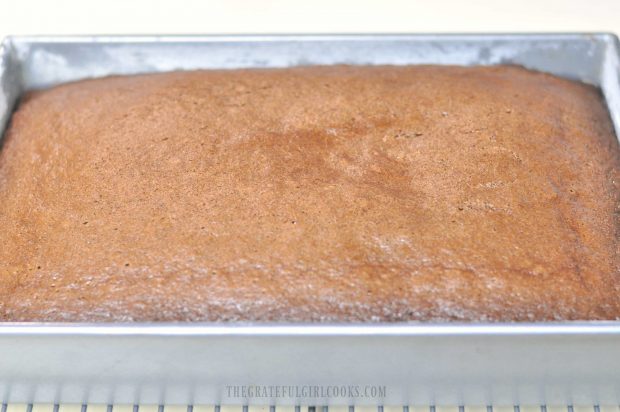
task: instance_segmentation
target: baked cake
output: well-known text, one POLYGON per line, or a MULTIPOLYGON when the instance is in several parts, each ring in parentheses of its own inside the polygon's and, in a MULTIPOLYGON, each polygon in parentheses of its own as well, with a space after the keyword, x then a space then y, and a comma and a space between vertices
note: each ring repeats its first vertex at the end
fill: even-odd
POLYGON ((594 87, 517 67, 363 66, 327 66, 297 68, 177 72, 85 80, 27 94, 15 111, 0 154, 0 321, 245 321, 272 322, 525 321, 620 319, 620 154, 611 121, 599 91, 594 87))

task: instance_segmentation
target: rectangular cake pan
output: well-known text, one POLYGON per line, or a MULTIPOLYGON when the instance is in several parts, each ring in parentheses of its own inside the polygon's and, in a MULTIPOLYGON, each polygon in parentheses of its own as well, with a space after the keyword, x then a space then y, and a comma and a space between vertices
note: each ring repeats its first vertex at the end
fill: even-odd
MULTIPOLYGON (((440 324, 270 325, 222 324, 0 324, 0 401, 6 403, 65 403, 343 405, 595 405, 620 404, 620 322, 514 324, 440 324), (369 396, 331 396, 327 390, 333 386, 385 388, 369 396), (238 394, 232 388, 253 386, 260 388, 288 386, 288 396, 276 396, 259 391, 238 394)), ((474 65, 516 64, 597 85, 603 92, 617 135, 620 135, 620 58, 618 38, 610 34, 530 34, 526 35, 393 35, 106 37, 9 37, 0 48, 0 132, 4 129, 22 92, 88 77, 207 68, 276 67, 325 64, 441 64, 474 65)))

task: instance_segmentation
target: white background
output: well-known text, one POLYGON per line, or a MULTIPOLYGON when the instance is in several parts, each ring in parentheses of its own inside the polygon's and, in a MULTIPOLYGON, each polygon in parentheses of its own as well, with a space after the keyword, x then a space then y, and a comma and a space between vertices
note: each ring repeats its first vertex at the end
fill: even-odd
POLYGON ((274 0, 215 0, 100 0, 96 1, 76 0, 0 0, 0 37, 10 34, 157 34, 237 33, 370 32, 439 32, 606 31, 620 32, 620 0, 496 0, 445 0, 423 1, 389 0, 316 0, 296 1, 274 0))

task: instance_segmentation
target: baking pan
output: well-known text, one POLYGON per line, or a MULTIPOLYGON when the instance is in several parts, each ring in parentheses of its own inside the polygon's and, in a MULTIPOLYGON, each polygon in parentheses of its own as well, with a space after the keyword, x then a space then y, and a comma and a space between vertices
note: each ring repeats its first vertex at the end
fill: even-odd
MULTIPOLYGON (((604 322, 517 324, 414 324, 282 325, 202 324, 0 324, 0 401, 6 403, 66 403, 331 405, 531 405, 620 404, 620 322, 604 322), (327 387, 385 388, 371 396, 329 395, 327 387), (235 393, 232 387, 291 387, 288 396, 259 393, 235 393), (303 391, 309 387, 318 387, 320 391, 303 391)), ((620 58, 618 38, 610 34, 531 34, 525 35, 402 35, 95 37, 10 37, 5 40, 0 51, 0 129, 4 128, 20 95, 27 90, 90 77, 207 68, 272 67, 325 64, 447 64, 470 65, 516 64, 593 84, 602 89, 616 132, 620 136, 620 58)))

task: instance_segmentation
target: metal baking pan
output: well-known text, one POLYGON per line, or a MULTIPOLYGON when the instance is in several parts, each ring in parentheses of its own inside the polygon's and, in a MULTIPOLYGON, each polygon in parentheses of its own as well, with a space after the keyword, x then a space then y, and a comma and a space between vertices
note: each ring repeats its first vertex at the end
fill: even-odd
MULTIPOLYGON (((499 324, 367 324, 327 325, 155 324, 0 324, 0 401, 6 403, 74 403, 336 405, 580 405, 620 405, 620 322, 585 322, 581 323, 499 324), (385 387, 373 396, 331 396, 323 390, 273 396, 260 393, 237 395, 230 386, 290 386, 300 389, 314 386, 385 387)), ((325 64, 442 64, 475 65, 516 64, 593 84, 602 89, 616 132, 620 136, 620 49, 618 39, 612 34, 531 34, 523 35, 388 35, 109 37, 9 37, 3 43, 0 52, 0 130, 4 129, 21 92, 90 77, 204 68, 273 67, 325 64)))

